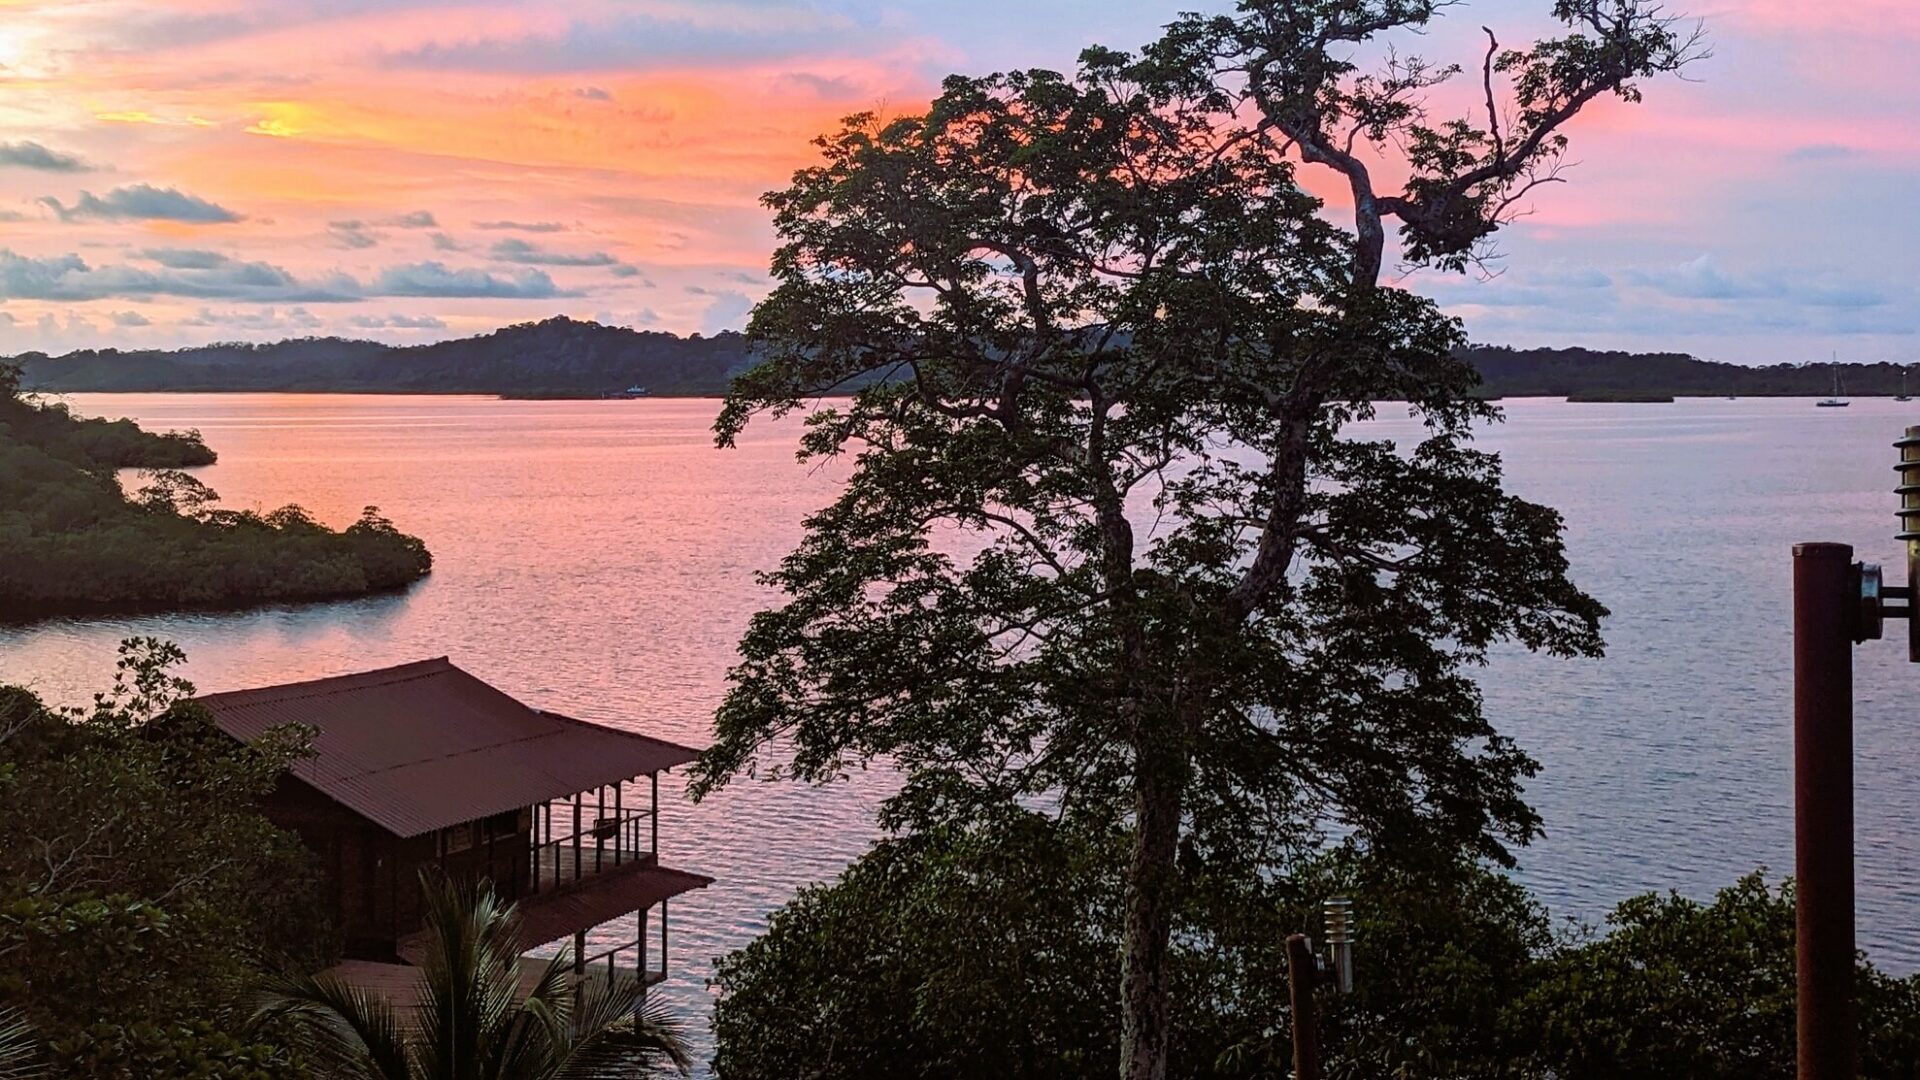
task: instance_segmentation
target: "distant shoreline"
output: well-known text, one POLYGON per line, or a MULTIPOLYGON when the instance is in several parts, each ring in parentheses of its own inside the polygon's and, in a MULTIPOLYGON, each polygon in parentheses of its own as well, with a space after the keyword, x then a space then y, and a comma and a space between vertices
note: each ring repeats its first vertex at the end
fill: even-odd
MULTIPOLYGON (((247 395, 478 398, 522 403, 578 402, 636 403, 652 400, 726 400, 724 392, 663 392, 631 397, 599 395, 527 394, 477 390, 319 389, 189 388, 143 389, 78 389, 66 390, 30 389, 25 392, 57 397, 72 395, 107 396, 200 395, 235 396, 247 395)), ((1730 395, 1711 393, 1646 393, 1642 395, 1611 397, 1550 392, 1546 393, 1506 393, 1482 398, 1491 402, 1510 400, 1559 400, 1574 404, 1649 404, 1672 403, 1682 400, 1749 399, 1786 400, 1821 400, 1830 394, 1809 392, 1759 392, 1730 395)), ((1893 393, 1842 393, 1847 400, 1897 400, 1893 393)), ((853 396, 847 392, 821 396, 839 399, 853 396)))
POLYGON ((630 397, 581 394, 577 395, 533 395, 484 390, 423 389, 419 390, 327 388, 276 389, 227 387, 223 388, 60 389, 29 388, 24 392, 55 397, 74 395, 105 396, 164 395, 233 395, 396 397, 474 397, 517 402, 576 401, 636 402, 651 400, 684 400, 699 399, 724 400, 726 394, 713 392, 667 392, 630 397))
MULTIPOLYGON (((254 393, 322 393, 400 395, 488 395, 517 400, 588 400, 623 397, 627 390, 643 388, 657 398, 719 398, 757 359, 746 336, 736 331, 686 337, 556 317, 539 322, 518 323, 484 335, 409 346, 340 338, 305 338, 258 344, 232 342, 169 350, 81 350, 57 356, 29 352, 1 360, 22 367, 22 386, 45 392, 254 393)), ((1906 364, 1892 362, 1743 365, 1705 360, 1682 352, 1644 352, 1470 345, 1456 354, 1478 371, 1484 398, 1823 397, 1833 393, 1862 398, 1896 396, 1913 380, 1906 364)))

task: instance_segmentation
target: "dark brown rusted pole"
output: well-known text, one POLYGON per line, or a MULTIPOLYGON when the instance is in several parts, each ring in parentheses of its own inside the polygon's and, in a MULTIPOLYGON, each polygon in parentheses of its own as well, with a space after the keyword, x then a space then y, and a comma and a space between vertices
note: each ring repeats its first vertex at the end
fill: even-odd
POLYGON ((1852 651, 1858 595, 1850 546, 1836 543, 1801 543, 1794 547, 1795 847, 1797 951, 1797 1080, 1851 1080, 1855 1076, 1852 989, 1854 958, 1854 908, 1852 798, 1852 651))
POLYGON ((1314 1006, 1314 990, 1317 980, 1316 963, 1309 940, 1304 934, 1294 934, 1287 938, 1288 978, 1292 1023, 1294 1080, 1321 1080, 1317 1024, 1314 1006))

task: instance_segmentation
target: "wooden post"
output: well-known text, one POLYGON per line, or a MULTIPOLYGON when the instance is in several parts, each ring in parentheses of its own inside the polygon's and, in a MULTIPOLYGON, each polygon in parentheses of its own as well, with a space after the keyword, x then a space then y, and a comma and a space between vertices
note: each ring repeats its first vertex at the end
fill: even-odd
POLYGON ((1304 934, 1293 934, 1286 939, 1289 995, 1292 1017, 1294 1080, 1321 1080, 1318 1036, 1313 993, 1317 979, 1316 963, 1309 940, 1304 934))
POLYGON ((584 992, 586 934, 583 929, 574 933, 573 940, 573 955, 574 989, 576 998, 584 992))
POLYGON ((1797 1073, 1799 1080, 1852 1080, 1856 1073, 1853 995, 1855 933, 1853 853, 1852 656, 1861 585, 1850 545, 1802 542, 1793 548, 1793 618, 1796 865, 1797 1073))
POLYGON ((651 807, 650 811, 651 845, 650 853, 656 866, 658 862, 659 834, 659 816, 658 771, 649 774, 651 783, 651 807))
POLYGON ((636 976, 639 981, 639 991, 635 1012, 636 1018, 646 1002, 649 981, 648 960, 647 927, 649 909, 644 907, 636 910, 636 976))
POLYGON ((397 941, 398 936, 398 867, 400 848, 397 844, 389 847, 387 862, 389 873, 389 937, 397 941))
POLYGON ((616 868, 622 864, 622 850, 626 845, 626 834, 627 830, 622 808, 622 793, 625 781, 619 781, 614 786, 614 815, 616 822, 616 839, 614 859, 616 868))
POLYGON ((581 839, 582 809, 582 797, 580 793, 575 793, 572 799, 573 821, 572 845, 574 858, 574 880, 578 881, 582 875, 582 854, 581 839))

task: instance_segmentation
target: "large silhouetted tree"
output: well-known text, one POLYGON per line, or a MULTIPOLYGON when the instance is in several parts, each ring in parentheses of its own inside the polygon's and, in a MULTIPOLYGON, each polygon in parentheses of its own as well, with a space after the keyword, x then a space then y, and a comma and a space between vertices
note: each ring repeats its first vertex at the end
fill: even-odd
POLYGON ((1336 824, 1383 848, 1504 857, 1538 828, 1519 786, 1535 765, 1485 721, 1469 671, 1502 639, 1564 655, 1598 651, 1600 606, 1567 581, 1556 513, 1504 494, 1497 459, 1470 448, 1471 426, 1494 413, 1475 398, 1460 327, 1419 296, 1379 284, 1388 218, 1402 222, 1402 255, 1412 263, 1464 269, 1527 187, 1552 175, 1563 123, 1596 95, 1638 96, 1632 80, 1680 66, 1693 46, 1648 7, 1631 1, 1558 4, 1571 36, 1484 60, 1488 119, 1431 125, 1416 100, 1451 70, 1403 58, 1366 77, 1345 57, 1384 32, 1418 30, 1438 5, 1397 0, 1246 0, 1234 17, 1185 17, 1140 55, 1089 49, 1074 78, 1040 71, 950 80, 924 117, 856 117, 820 143, 825 160, 768 198, 782 242, 772 265, 778 284, 748 329, 765 360, 737 382, 716 429, 726 445, 756 413, 791 411, 839 389, 857 392, 810 415, 802 456, 852 459, 848 486, 771 578, 787 599, 752 622, 695 793, 762 766, 817 782, 879 757, 901 768, 905 784, 881 815, 891 829, 927 828, 1012 799, 1130 825, 1124 916, 1122 1076, 1163 1077, 1171 1018, 1167 952, 1176 895, 1188 882, 1270 874, 1336 824), (1295 175, 1300 160, 1342 173, 1355 203, 1353 229, 1341 229, 1295 175), (1425 431, 1417 445, 1400 448, 1351 429, 1387 399, 1403 402, 1425 431), (1412 176, 1399 194, 1376 193, 1367 163, 1404 145, 1412 176))

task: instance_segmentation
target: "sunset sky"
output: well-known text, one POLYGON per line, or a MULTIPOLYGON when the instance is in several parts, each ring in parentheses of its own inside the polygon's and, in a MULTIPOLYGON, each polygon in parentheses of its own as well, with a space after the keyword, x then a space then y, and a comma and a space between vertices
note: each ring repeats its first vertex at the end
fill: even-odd
MULTIPOLYGON (((809 138, 853 110, 919 110, 947 72, 1069 66, 1083 44, 1139 45, 1179 8, 1226 9, 1226 0, 638 0, 527 4, 430 0, 0 0, 0 353, 339 334, 402 342, 460 336, 558 313, 680 333, 737 328, 763 290, 772 234, 756 198, 809 159, 809 138)), ((1461 316, 1476 341, 1678 350, 1742 363, 1826 358, 1920 361, 1919 206, 1919 7, 1902 0, 1707 0, 1698 7, 1716 54, 1681 80, 1650 85, 1646 105, 1600 109, 1574 126, 1572 184, 1545 190, 1506 238, 1500 276, 1408 279, 1461 316)), ((1479 0, 1451 11, 1419 47, 1432 57, 1477 62, 1483 23, 1514 44, 1548 29, 1549 0, 1479 0)))

